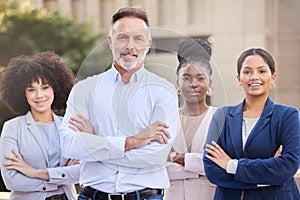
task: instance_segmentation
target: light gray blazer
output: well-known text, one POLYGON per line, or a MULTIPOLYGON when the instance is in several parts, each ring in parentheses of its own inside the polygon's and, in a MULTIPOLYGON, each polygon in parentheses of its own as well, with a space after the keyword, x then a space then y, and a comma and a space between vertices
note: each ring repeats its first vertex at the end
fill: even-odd
MULTIPOLYGON (((11 190, 11 194, 10 199, 15 200, 27 199, 36 200, 41 200, 45 199, 48 191, 56 191, 61 184, 69 200, 76 199, 76 192, 74 184, 79 182, 80 166, 76 165, 65 167, 65 165, 68 159, 60 156, 60 167, 52 168, 48 168, 48 159, 45 147, 36 126, 30 111, 26 115, 20 116, 5 122, 3 128, 0 141, 0 151, 1 173, 5 184, 8 190, 11 190), (11 151, 14 149, 17 150, 28 164, 35 168, 43 169, 47 169, 49 173, 50 179, 49 181, 38 179, 29 178, 14 170, 6 170, 6 168, 1 164, 9 161, 4 158, 4 155, 13 155, 11 151)), ((57 128, 60 125, 62 118, 53 113, 55 123, 57 128)))

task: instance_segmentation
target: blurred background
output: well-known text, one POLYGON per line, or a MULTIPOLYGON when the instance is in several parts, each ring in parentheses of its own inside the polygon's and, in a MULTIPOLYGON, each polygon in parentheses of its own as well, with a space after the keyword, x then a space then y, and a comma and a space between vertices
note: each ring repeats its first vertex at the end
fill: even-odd
MULTIPOLYGON (((211 104, 217 106, 238 104, 243 98, 243 91, 238 87, 236 67, 237 58, 245 50, 252 47, 260 47, 265 49, 273 55, 277 64, 277 76, 276 85, 271 91, 271 96, 277 103, 288 104, 300 108, 300 0, 160 0, 29 0, 25 1, 5 0, 0 0, 0 70, 4 68, 11 57, 18 56, 22 54, 31 55, 41 51, 52 50, 59 54, 69 65, 79 80, 93 74, 101 72, 109 67, 112 59, 106 40, 109 29, 111 16, 121 7, 139 5, 145 8, 149 15, 152 32, 153 44, 146 61, 148 69, 166 78, 175 84, 176 80, 175 70, 178 64, 176 56, 177 48, 180 40, 188 37, 205 39, 212 45, 212 61, 214 66, 213 89, 213 94, 211 98, 211 104)), ((4 104, 0 102, 0 131, 2 128, 3 122, 13 116, 4 104)), ((2 184, 0 190, 5 190, 2 184)))

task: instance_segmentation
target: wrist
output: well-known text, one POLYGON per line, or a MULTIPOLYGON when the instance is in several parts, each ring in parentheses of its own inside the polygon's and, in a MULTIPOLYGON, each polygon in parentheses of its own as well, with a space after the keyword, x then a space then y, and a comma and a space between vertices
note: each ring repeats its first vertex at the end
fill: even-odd
POLYGON ((48 171, 45 169, 36 169, 34 175, 33 179, 34 178, 37 178, 48 181, 50 180, 50 177, 48 171))
POLYGON ((127 151, 134 148, 134 138, 132 135, 131 137, 127 137, 125 141, 125 145, 124 150, 127 151))

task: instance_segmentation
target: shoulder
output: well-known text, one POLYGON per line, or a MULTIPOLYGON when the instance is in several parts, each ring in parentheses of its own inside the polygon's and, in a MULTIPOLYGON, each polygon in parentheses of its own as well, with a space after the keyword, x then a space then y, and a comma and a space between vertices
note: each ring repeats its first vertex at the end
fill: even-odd
POLYGON ((160 76, 159 76, 156 74, 147 70, 146 68, 145 70, 145 74, 148 80, 154 82, 160 83, 166 85, 174 85, 171 82, 164 78, 160 76))
POLYGON ((274 109, 274 110, 278 111, 293 112, 299 112, 297 108, 292 106, 280 104, 275 104, 274 109))
POLYGON ((19 116, 6 121, 3 126, 3 132, 5 132, 9 130, 14 130, 14 132, 20 128, 21 126, 25 126, 26 124, 26 119, 25 115, 21 115, 23 116, 19 116))
POLYGON ((145 77, 147 77, 143 80, 145 81, 159 85, 171 88, 175 88, 174 84, 173 84, 164 78, 161 77, 156 74, 153 73, 145 69, 145 77))
POLYGON ((275 104, 274 106, 273 115, 277 117, 277 118, 281 118, 281 117, 286 119, 287 118, 298 118, 299 120, 299 110, 296 108, 292 106, 280 104, 275 104))
POLYGON ((100 78, 100 77, 104 75, 103 74, 104 73, 99 74, 88 77, 85 79, 79 81, 74 85, 78 87, 79 86, 91 86, 90 84, 96 83, 100 78))
POLYGON ((235 109, 237 106, 223 106, 215 109, 217 110, 215 111, 216 115, 224 115, 228 114, 231 110, 235 109))
POLYGON ((99 74, 97 75, 91 76, 77 82, 72 89, 71 94, 74 95, 85 96, 89 94, 89 93, 93 93, 98 82, 102 75, 103 74, 99 74))
POLYGON ((17 124, 21 122, 24 122, 25 124, 25 115, 21 115, 23 116, 19 116, 6 121, 4 124, 8 125, 12 125, 17 124))

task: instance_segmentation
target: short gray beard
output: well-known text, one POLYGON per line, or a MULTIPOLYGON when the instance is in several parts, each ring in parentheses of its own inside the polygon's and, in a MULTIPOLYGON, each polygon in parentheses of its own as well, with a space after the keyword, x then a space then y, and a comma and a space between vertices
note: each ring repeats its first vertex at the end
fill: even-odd
POLYGON ((116 54, 114 50, 113 51, 113 56, 117 62, 119 66, 128 72, 135 70, 141 63, 145 58, 147 53, 146 51, 141 59, 137 59, 134 64, 130 65, 132 66, 127 66, 122 62, 121 57, 122 56, 118 56, 116 59, 116 54))

